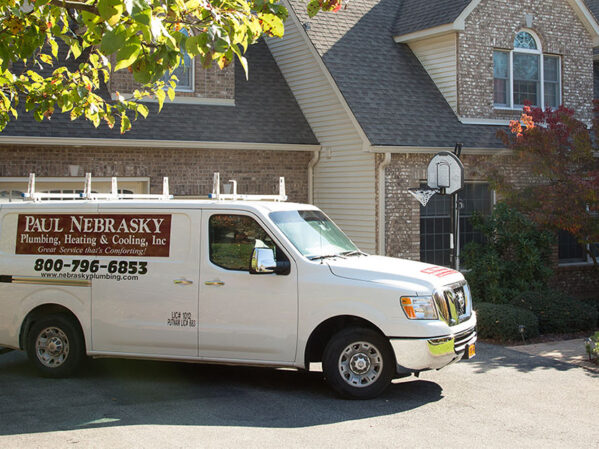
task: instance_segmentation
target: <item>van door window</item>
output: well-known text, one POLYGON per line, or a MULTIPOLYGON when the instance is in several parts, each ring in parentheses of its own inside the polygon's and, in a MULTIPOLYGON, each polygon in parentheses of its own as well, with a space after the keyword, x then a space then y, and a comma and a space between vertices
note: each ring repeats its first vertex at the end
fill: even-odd
POLYGON ((230 270, 249 271, 251 256, 254 248, 270 248, 279 253, 274 242, 262 227, 251 217, 242 215, 219 215, 211 215, 209 222, 209 251, 210 261, 220 267, 230 270))

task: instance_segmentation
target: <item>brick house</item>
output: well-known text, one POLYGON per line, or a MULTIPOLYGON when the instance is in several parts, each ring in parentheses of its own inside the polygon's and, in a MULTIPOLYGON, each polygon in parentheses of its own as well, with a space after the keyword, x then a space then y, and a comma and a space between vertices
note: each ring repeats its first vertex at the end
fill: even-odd
MULTIPOLYGON (((221 72, 201 69, 189 61, 174 103, 166 105, 160 114, 134 123, 133 130, 123 136, 113 131, 55 115, 51 122, 37 123, 25 114, 0 134, 0 191, 21 190, 30 170, 44 177, 47 190, 73 189, 87 170, 100 177, 124 176, 123 188, 135 191, 159 191, 162 176, 169 176, 176 196, 202 196, 209 192, 212 172, 220 171, 223 179, 237 178, 240 191, 274 193, 277 176, 285 176, 292 201, 312 201, 331 216, 364 251, 446 264, 448 260, 448 206, 445 198, 437 197, 422 208, 406 191, 426 181, 425 168, 433 154, 463 142, 462 159, 466 168, 461 243, 477 238, 467 220, 474 210, 489 211, 496 198, 485 181, 484 163, 497 155, 504 155, 506 172, 523 184, 529 178, 525 169, 514 165, 496 137, 496 131, 518 116, 525 98, 540 106, 566 105, 576 110, 580 118, 590 122, 594 95, 594 49, 599 47, 598 0, 559 0, 352 0, 336 14, 321 13, 311 20, 306 14, 306 0, 287 0, 290 13, 284 38, 260 43, 249 50, 250 78, 247 82, 239 66, 221 72)), ((564 234, 555 253, 559 283, 568 282, 577 291, 599 288, 599 279, 575 242, 564 234)), ((127 75, 117 74, 108 90, 129 93, 134 87, 127 75)))

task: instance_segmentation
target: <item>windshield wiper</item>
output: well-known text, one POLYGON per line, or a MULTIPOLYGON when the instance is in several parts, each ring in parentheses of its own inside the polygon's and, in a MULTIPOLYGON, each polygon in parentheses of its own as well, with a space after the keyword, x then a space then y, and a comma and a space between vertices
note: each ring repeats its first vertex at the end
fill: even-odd
POLYGON ((368 254, 363 252, 359 250, 354 250, 350 251, 346 251, 341 253, 341 255, 346 256, 353 256, 357 255, 362 256, 368 256, 368 254))
POLYGON ((324 255, 316 256, 309 257, 309 260, 321 260, 329 258, 345 258, 344 255, 338 254, 332 254, 328 255, 324 255))

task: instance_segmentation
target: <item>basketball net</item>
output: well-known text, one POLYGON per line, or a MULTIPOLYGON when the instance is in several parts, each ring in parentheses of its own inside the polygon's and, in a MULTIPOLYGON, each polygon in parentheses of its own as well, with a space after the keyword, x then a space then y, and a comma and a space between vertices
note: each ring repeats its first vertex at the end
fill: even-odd
POLYGON ((407 191, 420 202, 423 207, 425 207, 429 201, 435 194, 440 193, 441 190, 437 188, 423 187, 419 188, 411 188, 407 191))

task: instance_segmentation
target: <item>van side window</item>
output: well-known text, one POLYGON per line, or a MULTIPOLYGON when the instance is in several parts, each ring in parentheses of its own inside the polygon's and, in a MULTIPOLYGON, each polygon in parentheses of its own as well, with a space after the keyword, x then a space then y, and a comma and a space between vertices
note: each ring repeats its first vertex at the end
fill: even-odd
POLYGON ((210 261, 216 265, 229 270, 249 271, 251 256, 254 248, 270 248, 276 250, 276 245, 263 228, 253 218, 243 215, 212 215, 209 220, 209 253, 210 261))

